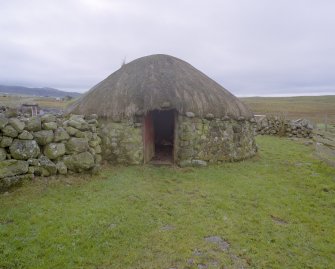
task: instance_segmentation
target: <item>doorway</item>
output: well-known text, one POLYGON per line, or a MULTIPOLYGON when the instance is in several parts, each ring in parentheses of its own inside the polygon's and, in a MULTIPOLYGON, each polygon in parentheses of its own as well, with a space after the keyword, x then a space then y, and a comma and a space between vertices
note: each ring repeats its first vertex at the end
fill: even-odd
POLYGON ((153 110, 148 113, 145 118, 144 127, 144 163, 150 162, 156 164, 172 164, 174 159, 174 145, 175 123, 175 110, 153 110))

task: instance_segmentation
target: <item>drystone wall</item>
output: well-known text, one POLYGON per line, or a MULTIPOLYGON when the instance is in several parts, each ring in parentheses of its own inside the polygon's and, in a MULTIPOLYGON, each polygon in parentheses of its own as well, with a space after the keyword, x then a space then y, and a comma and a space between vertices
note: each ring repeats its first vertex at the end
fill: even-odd
POLYGON ((86 118, 80 115, 72 115, 66 118, 50 114, 46 114, 42 116, 28 117, 24 115, 14 115, 0 113, 0 191, 5 190, 12 186, 17 184, 26 179, 32 179, 35 175, 42 176, 50 176, 54 175, 97 170, 101 161, 101 139, 98 135, 98 123, 96 114, 86 118))
POLYGON ((99 134, 102 139, 102 155, 103 159, 111 163, 128 164, 143 164, 143 153, 142 126, 142 122, 135 122, 131 120, 126 120, 118 122, 114 122, 107 120, 100 119, 99 121, 100 125, 99 134))
POLYGON ((263 116, 256 116, 256 133, 262 135, 274 135, 291 137, 304 138, 313 138, 313 125, 309 121, 305 119, 291 120, 286 120, 279 117, 271 117, 261 115, 263 116))
POLYGON ((226 161, 235 161, 248 158, 256 154, 257 150, 256 144, 254 138, 254 120, 249 121, 242 118, 235 120, 227 117, 221 118, 214 118, 212 114, 207 115, 205 119, 195 117, 193 113, 189 112, 185 116, 179 115, 178 117, 177 142, 178 146, 177 153, 177 163, 181 166, 204 166, 208 163, 220 163, 226 161))

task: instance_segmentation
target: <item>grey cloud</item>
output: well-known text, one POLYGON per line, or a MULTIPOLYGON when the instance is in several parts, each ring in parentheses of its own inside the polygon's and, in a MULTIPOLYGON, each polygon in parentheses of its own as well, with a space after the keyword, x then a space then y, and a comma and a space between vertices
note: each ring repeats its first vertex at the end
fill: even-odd
POLYGON ((333 73, 335 66, 335 38, 332 32, 335 25, 335 18, 332 13, 335 8, 335 2, 331 0, 287 0, 277 1, 257 0, 189 1, 191 0, 160 1, 146 0, 142 1, 74 0, 47 1, 39 0, 26 1, 14 0, 0 2, 0 84, 19 84, 31 86, 48 86, 58 88, 76 90, 87 90, 120 67, 122 61, 125 56, 128 62, 141 56, 158 53, 170 54, 185 60, 217 81, 237 95, 294 94, 307 93, 335 93, 335 77, 333 73))

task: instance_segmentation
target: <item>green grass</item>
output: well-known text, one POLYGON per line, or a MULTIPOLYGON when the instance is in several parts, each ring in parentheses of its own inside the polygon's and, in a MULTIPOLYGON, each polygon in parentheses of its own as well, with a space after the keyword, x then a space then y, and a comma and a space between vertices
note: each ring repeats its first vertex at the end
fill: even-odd
POLYGON ((60 178, 48 181, 40 180, 30 182, 8 194, 0 196, 0 268, 198 268, 199 263, 210 268, 262 268, 335 268, 335 169, 314 158, 312 148, 284 138, 259 137, 257 141, 260 149, 259 155, 250 160, 198 169, 142 166, 136 167, 106 167, 99 176, 60 178), (229 250, 223 251, 216 245, 203 240, 208 236, 219 236, 231 245, 229 250))
POLYGON ((327 114, 327 122, 330 124, 335 124, 335 96, 333 95, 331 96, 310 96, 288 97, 250 97, 240 98, 243 102, 249 106, 252 111, 256 114, 278 115, 282 115, 289 119, 293 119, 304 118, 308 119, 316 123, 325 123, 325 117, 327 114))

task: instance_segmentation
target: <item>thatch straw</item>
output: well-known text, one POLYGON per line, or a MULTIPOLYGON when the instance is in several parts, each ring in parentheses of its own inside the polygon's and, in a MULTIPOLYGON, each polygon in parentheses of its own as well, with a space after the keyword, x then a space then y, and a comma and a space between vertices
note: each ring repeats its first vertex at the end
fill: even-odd
POLYGON ((170 108, 176 109, 179 113, 192 112, 196 115, 202 117, 210 113, 217 117, 229 116, 235 118, 242 116, 248 119, 253 115, 246 106, 227 90, 198 70, 186 62, 171 56, 161 54, 142 57, 124 65, 118 70, 101 82, 95 86, 74 104, 70 109, 70 113, 85 114, 97 114, 101 117, 116 119, 132 117, 135 113, 141 111, 145 113, 151 110, 160 109, 170 103, 170 108))

